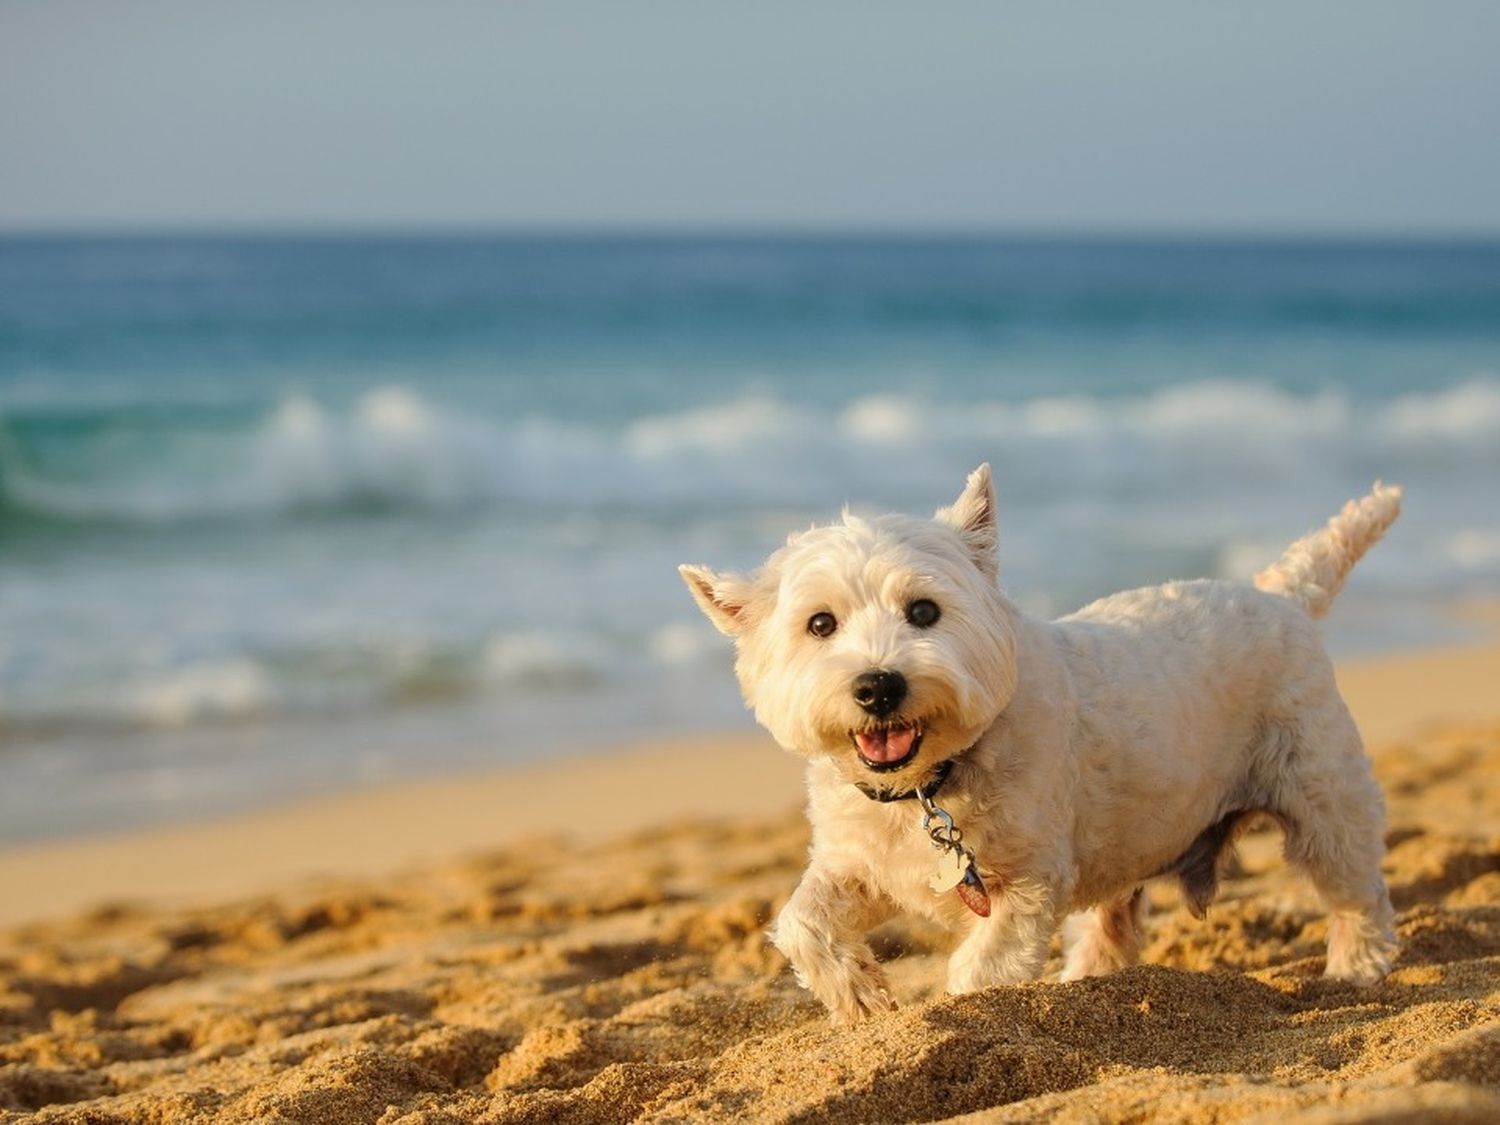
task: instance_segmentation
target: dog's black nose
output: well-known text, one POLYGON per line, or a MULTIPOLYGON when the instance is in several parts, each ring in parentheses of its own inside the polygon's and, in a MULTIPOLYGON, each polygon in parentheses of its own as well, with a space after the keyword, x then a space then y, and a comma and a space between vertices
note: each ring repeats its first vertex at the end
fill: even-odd
POLYGON ((853 682, 853 697, 863 710, 879 719, 887 716, 898 708, 907 694, 907 684, 905 678, 898 672, 886 670, 877 670, 860 674, 853 682))

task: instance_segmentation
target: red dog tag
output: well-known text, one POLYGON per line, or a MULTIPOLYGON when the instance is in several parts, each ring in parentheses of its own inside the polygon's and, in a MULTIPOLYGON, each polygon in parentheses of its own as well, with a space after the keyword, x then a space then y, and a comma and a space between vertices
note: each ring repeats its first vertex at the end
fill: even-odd
POLYGON ((991 910, 991 902, 989 894, 972 861, 967 864, 962 880, 954 889, 966 907, 981 917, 989 917, 991 910))

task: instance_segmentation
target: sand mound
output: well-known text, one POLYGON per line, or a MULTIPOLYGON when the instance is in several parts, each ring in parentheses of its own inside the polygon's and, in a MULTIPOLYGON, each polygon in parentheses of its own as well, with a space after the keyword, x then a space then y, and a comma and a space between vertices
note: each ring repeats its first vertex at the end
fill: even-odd
POLYGON ((973 1121, 1500 1121, 1500 835, 1500 727, 1446 731, 1381 753, 1378 763, 1392 802, 1389 871, 1404 949, 1395 974, 1365 992, 1319 978, 1325 926, 1309 888, 1280 866, 1274 829, 1253 833, 1207 922, 1195 923, 1165 888, 1154 892, 1148 964, 1103 980, 1000 989, 958 999, 939 995, 945 937, 911 922, 888 925, 876 937, 905 1006, 855 1029, 831 1029, 761 934, 801 871, 807 838, 799 815, 773 821, 685 823, 587 848, 542 838, 461 863, 407 873, 376 884, 318 885, 225 908, 167 912, 115 908, 9 932, 0 943, 0 1122, 367 1122, 398 1123, 679 1121, 732 1118, 781 1121, 969 1120, 973 1121))

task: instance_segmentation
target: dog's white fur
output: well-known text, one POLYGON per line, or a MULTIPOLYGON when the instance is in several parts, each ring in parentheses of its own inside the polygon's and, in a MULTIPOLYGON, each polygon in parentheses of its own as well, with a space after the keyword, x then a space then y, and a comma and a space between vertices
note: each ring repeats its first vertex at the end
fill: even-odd
POLYGON ((1379 867, 1383 849, 1383 801, 1312 619, 1326 610, 1353 564, 1398 516, 1401 490, 1382 486, 1294 545, 1251 586, 1217 581, 1178 582, 1115 594, 1051 624, 1025 616, 997 587, 995 497, 987 464, 974 472, 958 501, 929 521, 888 514, 869 521, 845 513, 841 523, 795 535, 751 577, 681 567, 690 590, 712 622, 737 642, 737 673, 747 704, 783 746, 808 757, 809 812, 813 833, 809 867, 772 932, 803 983, 842 1021, 889 1008, 894 1001, 863 934, 900 908, 963 933, 948 966, 950 992, 1036 979, 1056 925, 1071 911, 1064 979, 1104 973, 1135 962, 1141 941, 1140 885, 1196 853, 1196 893, 1210 896, 1220 837, 1201 835, 1242 811, 1266 810, 1283 825, 1288 858, 1307 872, 1331 909, 1326 975, 1368 985, 1385 976, 1395 951, 1392 910, 1379 867), (879 803, 864 796, 855 781, 909 791, 949 757, 955 763, 938 799, 962 828, 995 905, 986 919, 928 885, 936 860, 914 800, 879 803), (924 731, 916 757, 894 773, 871 773, 855 751, 851 733, 873 725, 851 694, 852 679, 873 668, 899 671, 910 686, 897 718, 924 731), (928 629, 908 624, 905 608, 917 597, 935 601, 943 615, 928 629), (837 630, 825 639, 809 634, 808 621, 819 612, 835 616, 837 630))

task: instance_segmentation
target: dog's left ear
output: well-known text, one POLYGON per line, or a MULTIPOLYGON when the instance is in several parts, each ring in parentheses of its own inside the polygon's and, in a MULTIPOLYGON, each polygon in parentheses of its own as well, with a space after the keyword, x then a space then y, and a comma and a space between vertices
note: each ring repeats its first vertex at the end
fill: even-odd
POLYGON ((964 539, 977 566, 989 577, 996 578, 998 574, 996 508, 990 465, 984 462, 969 475, 965 489, 952 505, 938 510, 935 519, 956 529, 964 539))
POLYGON ((745 607, 749 600, 752 584, 746 579, 734 574, 719 574, 706 567, 693 565, 681 565, 678 569, 693 597, 705 614, 720 632, 732 637, 738 636, 746 627, 745 607))

